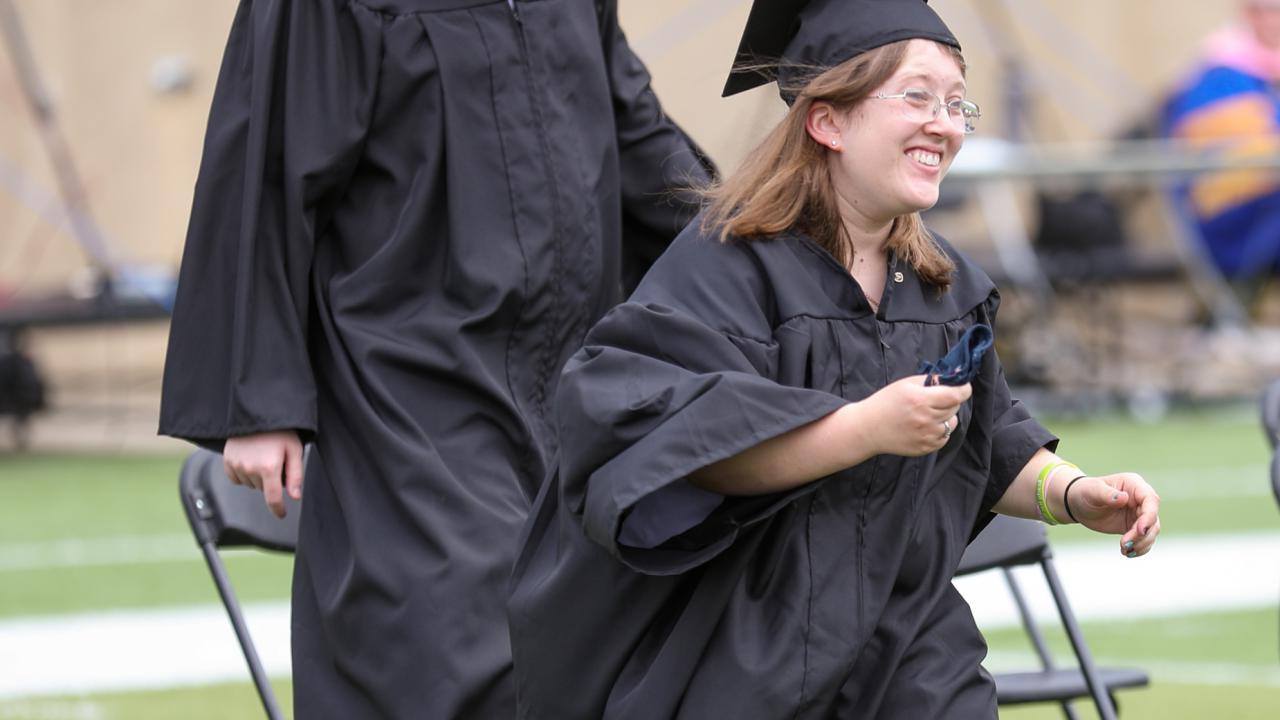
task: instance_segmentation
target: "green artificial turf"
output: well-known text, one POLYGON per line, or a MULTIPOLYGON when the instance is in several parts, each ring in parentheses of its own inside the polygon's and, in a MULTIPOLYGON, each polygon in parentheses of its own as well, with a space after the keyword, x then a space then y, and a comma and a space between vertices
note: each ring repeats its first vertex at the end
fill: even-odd
MULTIPOLYGON (((127 565, 98 565, 85 567, 0 572, 0 619, 8 617, 191 605, 216 604, 219 600, 209 570, 193 545, 190 560, 127 565)), ((287 555, 241 551, 223 558, 241 603, 260 601, 287 601, 290 593, 292 558, 287 555)))
MULTIPOLYGON (((1280 707, 1280 689, 1271 687, 1187 684, 1171 684, 1156 682, 1149 688, 1122 692, 1117 698, 1121 719, 1198 720, 1214 719, 1229 720, 1274 720, 1280 707)), ((1063 712, 1055 705, 1004 707, 1000 712, 1001 720, 1063 720, 1063 712)), ((1080 720, 1093 720, 1099 717, 1089 702, 1078 701, 1073 704, 1080 720)))
MULTIPOLYGON (((1280 610, 1269 608, 1245 611, 1204 613, 1127 621, 1085 623, 1083 629, 1087 643, 1098 664, 1144 668, 1153 679, 1149 688, 1124 690, 1117 694, 1123 717, 1175 719, 1215 718, 1248 719, 1275 718, 1280 704, 1280 610)), ((1025 635, 1018 628, 985 633, 991 653, 986 667, 994 672, 1033 669, 1035 659, 1025 635)), ((1071 665, 1073 657, 1064 634, 1054 624, 1042 625, 1058 665, 1071 665)), ((1063 714, 1053 706, 1023 706, 1002 711, 1002 717, 1030 720, 1061 718, 1063 714)), ((1076 703, 1082 718, 1097 717, 1087 702, 1076 703)))
MULTIPOLYGON (((217 602, 208 575, 191 538, 176 495, 181 456, 79 455, 0 455, 0 617, 217 602), (81 565, 66 561, 38 567, 40 557, 62 557, 68 549, 83 551, 97 558, 81 565), (101 541, 124 543, 119 553, 105 552, 101 541), (5 562, 26 553, 35 558, 25 566, 5 562)), ((1123 416, 1066 421, 1049 418, 1045 422, 1063 438, 1061 453, 1092 473, 1132 470, 1145 475, 1163 495, 1162 520, 1165 536, 1252 531, 1280 531, 1280 512, 1271 496, 1266 473, 1270 454, 1251 407, 1220 411, 1182 411, 1154 424, 1139 424, 1123 416)), ((247 601, 288 599, 290 561, 287 557, 245 555, 228 559, 240 596, 247 601)), ((1050 537, 1054 544, 1096 540, 1095 535, 1078 527, 1053 528, 1050 537)))
MULTIPOLYGON (((254 718, 262 716, 261 706, 251 684, 241 683, 145 692, 0 701, 0 720, 174 720, 225 720, 229 718, 254 718)), ((1236 720, 1274 720, 1280 701, 1280 689, 1242 685, 1173 684, 1156 682, 1150 688, 1123 692, 1119 697, 1121 718, 1173 720, 1204 720, 1209 717, 1236 720)), ((1002 707, 1000 717, 1007 720, 1061 720, 1063 714, 1055 705, 1002 707)), ((287 682, 278 681, 273 684, 287 716, 291 697, 287 682)), ((1075 706, 1081 720, 1098 717, 1087 702, 1077 702, 1075 706)))
MULTIPOLYGON (((1049 419, 1044 421, 1062 440, 1059 453, 1094 475, 1128 471, 1142 474, 1161 494, 1161 527, 1166 536, 1225 532, 1280 531, 1280 510, 1271 491, 1269 472, 1271 452, 1251 405, 1223 410, 1181 411, 1153 424, 1138 424, 1124 415, 1068 421, 1049 419)), ((1089 531, 1074 526, 1050 529, 1052 543, 1081 541, 1094 537, 1089 531)))
MULTIPOLYGON (((0 617, 218 603, 213 583, 180 507, 177 479, 182 457, 111 455, 0 455, 0 617)), ((241 601, 284 600, 289 597, 292 557, 246 550, 223 555, 241 601)))
MULTIPOLYGON (((0 617, 218 603, 211 581, 190 537, 176 493, 180 457, 74 456, 0 456, 0 617), (88 560, 67 559, 66 548, 83 550, 88 560), (100 551, 111 542, 121 542, 119 553, 100 551)), ((1062 454, 1094 473, 1133 469, 1149 477, 1165 497, 1162 513, 1166 535, 1280 530, 1280 518, 1267 484, 1266 469, 1270 454, 1252 413, 1179 413, 1153 425, 1135 424, 1123 417, 1047 423, 1063 437, 1062 454)), ((1101 660, 1149 667, 1154 680, 1152 688, 1121 694, 1123 718, 1274 718, 1280 704, 1277 611, 1267 609, 1088 624, 1085 635, 1101 660)), ((0 720, 81 720, 260 717, 260 708, 253 687, 248 683, 70 697, 0 700, 0 720)), ((227 558, 241 600, 286 600, 288 593, 291 558, 245 552, 227 558)), ((1029 657, 1025 641, 1014 631, 991 632, 992 662, 1029 657)), ((1059 710, 1048 708, 1007 709, 1002 716, 1027 720, 1062 717, 1059 710)), ((1054 528, 1052 542, 1073 542, 1092 537, 1080 528, 1054 528)), ((288 681, 277 684, 283 706, 290 705, 288 681)), ((1061 656, 1066 657, 1065 640, 1050 632, 1061 656)))
MULTIPOLYGON (((252 684, 246 682, 152 691, 0 700, 0 720, 222 720, 265 717, 262 704, 252 684)), ((287 679, 273 679, 272 684, 278 702, 286 717, 292 717, 292 700, 291 685, 287 679)))
MULTIPOLYGON (((1252 404, 1219 409, 1181 410, 1153 423, 1138 423, 1123 414, 1065 420, 1042 417, 1042 422, 1061 438, 1060 453, 1088 470, 1097 473, 1124 470, 1143 472, 1224 466, 1265 465, 1270 461, 1270 451, 1257 414, 1252 404)), ((1265 474, 1258 488, 1267 488, 1265 474)))
POLYGON ((27 542, 68 538, 93 538, 158 534, 171 535, 189 532, 179 501, 177 477, 183 458, 169 456, 94 455, 0 455, 0 543, 27 542))
MULTIPOLYGON (((1194 665, 1237 664, 1272 670, 1280 686, 1280 608, 1270 608, 1225 612, 1198 613, 1168 617, 1145 618, 1128 621, 1092 621, 1083 625, 1086 641, 1094 654, 1101 659, 1124 662, 1158 661, 1175 669, 1181 664, 1194 665)), ((994 661, 1005 655, 1031 652, 1031 647, 1020 627, 984 632, 994 661)), ((1071 651, 1065 635, 1055 623, 1046 622, 1041 625, 1055 657, 1071 658, 1071 651)), ((991 669, 999 669, 999 664, 989 663, 991 669)))

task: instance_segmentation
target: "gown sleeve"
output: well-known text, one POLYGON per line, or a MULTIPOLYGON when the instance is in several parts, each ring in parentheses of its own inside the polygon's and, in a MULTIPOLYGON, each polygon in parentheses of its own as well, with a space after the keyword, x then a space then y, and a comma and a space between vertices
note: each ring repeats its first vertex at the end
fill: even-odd
MULTIPOLYGON (((1041 447, 1054 451, 1058 444, 1058 438, 1036 421, 1021 402, 1013 398, 998 356, 993 351, 990 355, 994 368, 992 387, 993 426, 990 476, 983 500, 982 517, 989 520, 988 514, 1003 495, 1021 470, 1041 447)), ((989 301, 987 315, 989 322, 994 323, 998 296, 989 301)))
POLYGON ((769 515, 796 495, 796 491, 770 496, 731 498, 707 505, 707 493, 686 483, 689 473, 831 413, 846 402, 833 394, 776 383, 777 345, 771 339, 767 293, 742 249, 697 236, 691 227, 664 255, 630 301, 614 309, 590 332, 585 345, 565 368, 557 398, 561 440, 562 506, 580 520, 587 535, 633 569, 650 574, 676 574, 704 563, 731 545, 739 529, 769 515), (655 547, 634 547, 618 541, 623 520, 645 499, 664 491, 670 501, 691 500, 694 514, 711 514, 674 538, 655 547))
POLYGON ((699 197, 689 189, 707 185, 716 174, 716 167, 701 148, 673 121, 664 112, 651 86, 651 78, 645 66, 632 50, 618 24, 616 0, 606 0, 601 9, 602 38, 611 87, 622 183, 624 284, 629 289, 635 287, 642 276, 672 240, 697 212, 700 206, 699 197))
POLYGON ((162 392, 160 432, 218 449, 227 437, 271 430, 296 429, 307 439, 316 429, 315 388, 307 351, 313 250, 324 235, 332 202, 352 173, 369 123, 381 51, 381 16, 347 0, 242 0, 234 19, 212 103, 172 319, 162 392))

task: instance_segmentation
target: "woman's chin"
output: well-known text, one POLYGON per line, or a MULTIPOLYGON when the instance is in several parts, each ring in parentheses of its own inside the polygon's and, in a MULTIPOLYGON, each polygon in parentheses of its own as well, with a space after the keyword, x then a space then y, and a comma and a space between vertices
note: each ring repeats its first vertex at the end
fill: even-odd
POLYGON ((930 209, 938 202, 939 196, 939 191, 936 185, 929 188, 921 188, 903 198, 904 214, 919 212, 930 209))

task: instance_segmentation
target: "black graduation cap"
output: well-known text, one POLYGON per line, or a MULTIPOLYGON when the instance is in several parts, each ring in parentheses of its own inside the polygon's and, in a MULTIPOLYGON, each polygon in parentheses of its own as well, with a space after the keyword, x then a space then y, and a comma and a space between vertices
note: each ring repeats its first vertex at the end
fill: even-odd
POLYGON ((754 0, 734 63, 722 95, 726 97, 775 80, 779 81, 784 98, 789 104, 792 99, 787 91, 800 74, 811 72, 813 68, 830 68, 866 51, 897 41, 918 38, 929 39, 959 48, 959 42, 925 0, 754 0))

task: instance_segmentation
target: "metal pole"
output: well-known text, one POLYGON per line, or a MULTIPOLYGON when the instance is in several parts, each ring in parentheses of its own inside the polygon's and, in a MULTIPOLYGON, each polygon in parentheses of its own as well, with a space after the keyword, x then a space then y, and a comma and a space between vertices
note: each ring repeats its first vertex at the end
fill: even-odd
POLYGON ((0 29, 26 99, 33 113, 45 148, 53 168, 61 197, 67 209, 73 235, 101 275, 103 296, 110 294, 114 265, 109 256, 106 246, 91 217, 88 199, 68 146, 57 122, 52 102, 41 81, 17 11, 12 0, 0 0, 0 29))

